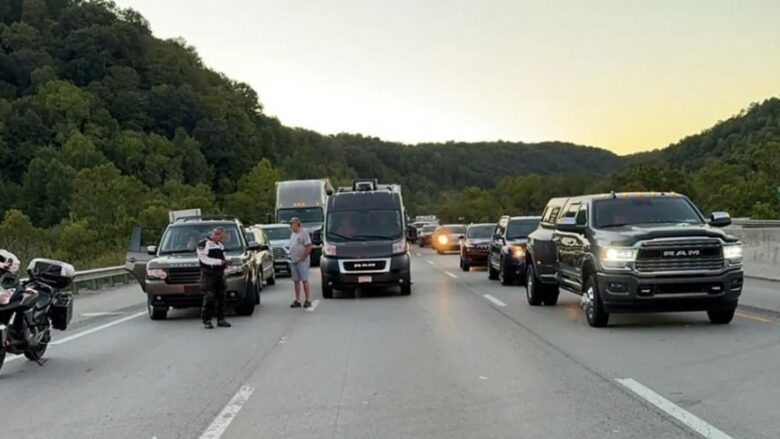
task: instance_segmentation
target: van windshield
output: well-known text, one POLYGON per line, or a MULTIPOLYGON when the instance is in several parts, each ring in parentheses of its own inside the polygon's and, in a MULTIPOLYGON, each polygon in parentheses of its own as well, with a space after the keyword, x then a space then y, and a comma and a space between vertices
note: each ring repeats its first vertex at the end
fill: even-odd
POLYGON ((327 222, 326 238, 330 241, 339 242, 377 240, 400 240, 403 236, 403 223, 400 211, 396 210, 366 210, 364 211, 341 211, 328 213, 327 222))
POLYGON ((194 253, 198 244, 201 240, 206 239, 211 231, 216 227, 223 227, 225 231, 225 238, 222 243, 226 251, 243 251, 243 245, 238 228, 234 225, 228 224, 221 225, 207 224, 188 224, 169 227, 163 236, 159 254, 194 253))

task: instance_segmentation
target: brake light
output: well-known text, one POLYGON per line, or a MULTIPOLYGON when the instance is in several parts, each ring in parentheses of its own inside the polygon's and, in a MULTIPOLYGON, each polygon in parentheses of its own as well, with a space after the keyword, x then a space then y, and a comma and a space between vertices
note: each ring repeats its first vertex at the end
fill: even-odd
POLYGON ((5 289, 1 289, 3 290, 0 290, 0 305, 6 305, 10 302, 12 295, 11 291, 5 289))

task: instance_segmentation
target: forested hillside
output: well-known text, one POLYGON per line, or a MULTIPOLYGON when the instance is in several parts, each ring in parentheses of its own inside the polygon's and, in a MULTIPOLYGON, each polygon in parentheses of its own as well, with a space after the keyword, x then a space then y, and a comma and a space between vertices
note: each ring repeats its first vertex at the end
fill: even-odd
POLYGON ((405 145, 353 134, 326 136, 300 128, 290 128, 264 113, 257 91, 206 67, 194 49, 182 41, 154 39, 144 18, 134 11, 117 9, 111 2, 72 0, 0 0, 0 189, 0 247, 8 247, 25 258, 42 254, 69 260, 81 267, 119 263, 132 225, 164 225, 169 209, 199 207, 206 211, 232 213, 249 222, 261 221, 272 209, 276 179, 329 177, 341 185, 357 176, 403 184, 406 204, 412 214, 438 211, 445 217, 493 220, 500 212, 536 213, 548 197, 599 189, 679 189, 692 194, 707 208, 714 206, 732 209, 736 214, 778 215, 773 188, 778 185, 778 100, 769 100, 722 124, 660 152, 625 158, 600 149, 559 142, 535 144, 500 142, 405 145))

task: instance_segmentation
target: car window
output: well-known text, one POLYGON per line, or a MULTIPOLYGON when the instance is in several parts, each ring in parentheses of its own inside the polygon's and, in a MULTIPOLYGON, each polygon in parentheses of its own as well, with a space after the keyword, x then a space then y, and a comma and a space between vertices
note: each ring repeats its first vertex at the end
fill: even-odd
POLYGON ((587 206, 586 204, 582 204, 579 209, 576 218, 576 223, 579 225, 587 225, 587 206))
POLYGON ((223 227, 225 230, 225 238, 223 241, 223 245, 226 251, 241 251, 244 247, 243 238, 238 227, 233 224, 195 224, 176 225, 167 229, 162 239, 160 254, 186 253, 195 252, 198 242, 207 238, 210 232, 216 227, 223 227))
POLYGON ((484 226, 472 226, 468 228, 466 236, 471 239, 487 239, 491 237, 496 227, 492 225, 486 225, 484 226))
POLYGON ((277 240, 289 240, 291 233, 289 227, 270 227, 262 229, 268 240, 274 241, 277 240))

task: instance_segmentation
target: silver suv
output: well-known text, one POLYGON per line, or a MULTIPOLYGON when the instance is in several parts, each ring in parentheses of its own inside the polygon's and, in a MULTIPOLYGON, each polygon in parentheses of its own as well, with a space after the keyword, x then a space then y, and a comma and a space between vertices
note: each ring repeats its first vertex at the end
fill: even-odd
POLYGON ((149 318, 153 320, 161 320, 166 318, 169 308, 201 307, 203 293, 200 288, 200 268, 195 246, 216 227, 223 227, 227 233, 224 243, 226 258, 231 262, 225 273, 228 305, 232 305, 238 315, 247 316, 253 314, 255 307, 259 302, 259 286, 254 284, 248 263, 254 253, 261 250, 260 243, 248 242, 239 221, 233 218, 210 216, 195 216, 178 219, 166 227, 160 239, 159 229, 136 227, 133 231, 129 248, 126 257, 126 268, 136 277, 147 296, 149 318))
POLYGON ((263 230, 267 238, 274 255, 274 267, 277 275, 285 274, 290 275, 290 268, 289 241, 291 232, 289 224, 266 224, 257 226, 263 230))

